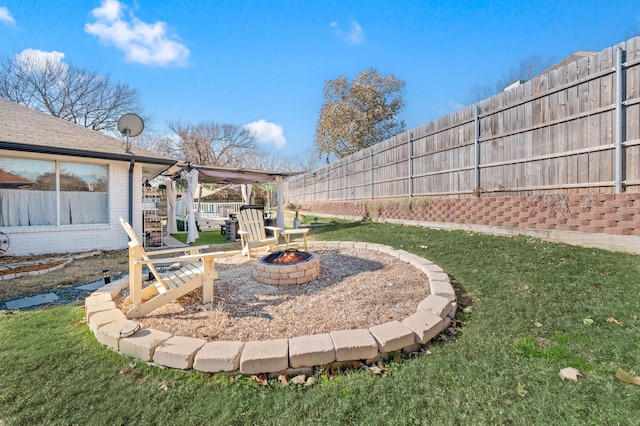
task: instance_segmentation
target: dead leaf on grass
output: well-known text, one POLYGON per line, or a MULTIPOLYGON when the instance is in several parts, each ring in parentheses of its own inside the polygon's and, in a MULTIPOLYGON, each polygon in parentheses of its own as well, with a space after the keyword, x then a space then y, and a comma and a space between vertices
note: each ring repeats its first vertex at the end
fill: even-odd
POLYGON ((521 383, 518 383, 516 386, 516 394, 520 397, 525 397, 528 392, 525 388, 521 383))
POLYGON ((283 385, 287 385, 288 383, 288 381, 286 375, 279 375, 278 378, 279 382, 283 385))
POLYGON ((611 317, 607 319, 607 322, 613 323, 617 325, 622 326, 624 325, 624 323, 618 320, 613 317, 611 317))
POLYGON ((328 378, 331 380, 340 375, 340 370, 337 368, 330 368, 328 372, 327 373, 328 378))
POLYGON ((299 375, 297 376, 296 376, 291 379, 291 383, 296 384, 304 384, 306 381, 306 376, 304 375, 299 375))
POLYGON ((252 375, 251 378, 253 381, 259 385, 264 386, 268 386, 268 382, 266 374, 262 373, 263 374, 256 375, 252 375))
POLYGON ((617 368, 619 369, 616 372, 616 378, 626 383, 635 385, 640 386, 640 377, 638 376, 633 376, 626 372, 621 368, 617 368))
POLYGON ((371 366, 373 367, 368 367, 369 370, 372 374, 377 375, 381 375, 383 372, 384 370, 385 369, 377 366, 371 366))
POLYGON ((132 373, 134 371, 131 369, 124 369, 119 372, 119 374, 124 375, 128 375, 132 373))
POLYGON ((352 360, 354 361, 351 361, 351 365, 353 369, 359 369, 365 367, 365 363, 364 365, 361 361, 356 360, 352 360))
POLYGON ((566 368, 561 369, 559 374, 562 378, 563 380, 566 379, 577 381, 579 376, 582 376, 578 370, 574 368, 570 367, 566 367, 566 368))

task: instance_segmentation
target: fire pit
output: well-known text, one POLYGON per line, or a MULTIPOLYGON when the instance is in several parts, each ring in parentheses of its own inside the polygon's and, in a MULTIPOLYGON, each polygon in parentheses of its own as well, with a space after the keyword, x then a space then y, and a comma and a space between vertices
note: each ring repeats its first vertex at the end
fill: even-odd
POLYGON ((262 257, 253 264, 253 276, 255 280, 261 283, 271 285, 294 285, 306 283, 313 280, 318 276, 320 268, 320 259, 318 254, 310 252, 305 252, 294 250, 286 250, 282 251, 277 251, 262 257))

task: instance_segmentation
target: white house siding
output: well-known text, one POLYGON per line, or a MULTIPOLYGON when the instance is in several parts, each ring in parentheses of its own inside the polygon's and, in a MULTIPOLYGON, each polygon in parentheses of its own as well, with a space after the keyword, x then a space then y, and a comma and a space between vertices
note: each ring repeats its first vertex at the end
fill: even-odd
MULTIPOLYGON (((97 250, 113 250, 127 248, 128 237, 119 223, 119 217, 129 220, 128 216, 129 182, 129 163, 103 160, 96 160, 68 157, 27 155, 20 153, 21 157, 56 159, 66 161, 93 162, 100 164, 109 164, 109 207, 110 211, 109 224, 62 226, 14 227, 0 227, 0 231, 4 232, 10 239, 10 247, 5 255, 28 255, 58 253, 74 253, 97 250)), ((133 227, 140 236, 142 227, 141 207, 142 189, 142 164, 136 163, 134 170, 133 191, 133 227)), ((6 155, 1 150, 0 155, 6 155)))

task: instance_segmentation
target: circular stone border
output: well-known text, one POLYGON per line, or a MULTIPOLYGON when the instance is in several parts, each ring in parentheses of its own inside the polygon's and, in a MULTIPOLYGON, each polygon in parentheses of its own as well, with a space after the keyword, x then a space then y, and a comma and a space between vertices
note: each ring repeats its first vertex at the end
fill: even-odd
POLYGON ((162 331, 146 328, 141 323, 141 329, 131 336, 122 337, 119 331, 137 321, 128 320, 113 300, 122 290, 128 287, 128 277, 124 277, 97 290, 85 299, 85 315, 88 326, 99 343, 124 355, 169 368, 188 369, 211 373, 232 372, 242 374, 311 374, 314 367, 361 361, 370 364, 395 351, 413 352, 451 326, 457 307, 455 292, 446 272, 436 264, 420 256, 377 243, 312 241, 308 243, 309 249, 358 249, 374 251, 394 257, 415 267, 426 275, 430 294, 418 304, 415 313, 400 322, 396 320, 373 326, 367 329, 339 330, 321 334, 263 341, 208 341, 196 338, 177 336, 162 331))
POLYGON ((253 262, 252 269, 253 278, 258 282, 263 284, 280 286, 299 285, 310 282, 319 276, 320 269, 320 257, 317 253, 311 252, 306 252, 311 256, 303 261, 292 264, 267 263, 265 260, 269 255, 263 256, 253 262))
POLYGON ((7 273, 0 274, 0 281, 4 281, 27 276, 33 276, 40 275, 57 270, 62 268, 74 260, 74 257, 60 257, 56 258, 51 258, 39 260, 28 261, 0 266, 0 272, 8 271, 22 267, 31 268, 35 268, 32 270, 23 272, 7 273), (46 264, 61 262, 58 265, 46 268, 46 264), (41 269, 37 268, 44 267, 41 269))

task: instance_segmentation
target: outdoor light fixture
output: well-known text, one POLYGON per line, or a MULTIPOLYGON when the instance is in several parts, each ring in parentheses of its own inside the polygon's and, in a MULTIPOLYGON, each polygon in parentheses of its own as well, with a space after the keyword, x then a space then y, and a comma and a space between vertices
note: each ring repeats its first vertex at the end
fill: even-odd
POLYGON ((107 269, 103 269, 102 272, 102 274, 104 282, 105 285, 110 283, 111 281, 111 279, 109 275, 109 270, 107 269))

